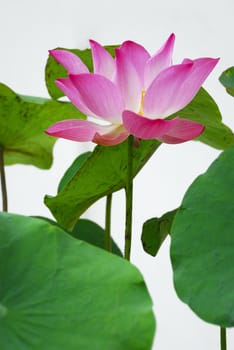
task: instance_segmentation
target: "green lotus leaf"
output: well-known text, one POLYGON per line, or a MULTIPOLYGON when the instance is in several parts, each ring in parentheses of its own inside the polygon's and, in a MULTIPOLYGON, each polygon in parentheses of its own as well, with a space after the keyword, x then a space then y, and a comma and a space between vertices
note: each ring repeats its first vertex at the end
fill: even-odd
POLYGON ((234 67, 230 67, 223 72, 219 78, 219 79, 221 83, 226 89, 227 93, 234 97, 234 67))
POLYGON ((150 350, 153 338, 155 322, 152 310, 152 303, 141 275, 135 267, 123 259, 72 237, 58 227, 44 220, 5 213, 0 213, 0 339, 1 349, 8 350, 72 350, 83 349, 92 350, 107 349, 150 350))
POLYGON ((4 155, 5 165, 9 165, 18 163, 25 164, 30 164, 43 169, 49 169, 52 163, 52 150, 56 139, 45 134, 45 131, 49 126, 57 121, 67 119, 86 118, 83 114, 76 109, 71 103, 61 102, 35 97, 18 95, 5 85, 0 83, 0 144, 4 151, 4 155))
POLYGON ((188 304, 193 311, 205 321, 219 325, 223 327, 234 327, 234 267, 233 263, 234 259, 234 222, 233 218, 234 206, 234 146, 225 151, 215 160, 206 173, 198 177, 190 187, 187 192, 173 222, 171 233, 171 256, 174 274, 174 282, 177 293, 181 300, 188 304))
POLYGON ((171 230, 171 226, 174 219, 176 213, 178 209, 174 210, 166 213, 162 216, 159 218, 155 217, 148 220, 143 224, 141 240, 142 240, 142 244, 145 251, 149 254, 153 256, 156 256, 161 246, 171 230))

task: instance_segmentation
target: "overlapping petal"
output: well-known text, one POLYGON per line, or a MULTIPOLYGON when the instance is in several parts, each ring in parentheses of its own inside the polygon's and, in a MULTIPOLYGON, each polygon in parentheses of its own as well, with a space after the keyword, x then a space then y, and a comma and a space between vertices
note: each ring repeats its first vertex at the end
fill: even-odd
POLYGON ((124 95, 125 108, 130 109, 134 111, 138 110, 140 105, 142 90, 142 85, 138 74, 135 67, 132 62, 124 52, 117 48, 116 53, 116 74, 115 81, 123 97, 124 95))
POLYGON ((204 131, 204 126, 198 123, 192 122, 192 121, 179 118, 178 117, 171 120, 159 119, 149 119, 127 110, 123 112, 123 118, 124 124, 129 133, 134 135, 139 138, 144 139, 157 139, 166 143, 179 143, 187 141, 192 139, 200 135, 204 131))
POLYGON ((174 113, 184 107, 190 100, 190 93, 188 90, 189 87, 187 82, 187 78, 188 78, 193 66, 193 63, 186 63, 172 66, 162 71, 156 78, 152 83, 149 88, 146 92, 144 98, 144 105, 143 109, 146 116, 150 118, 155 118, 166 117, 174 113))
POLYGON ((108 146, 117 144, 123 141, 128 137, 128 133, 125 128, 121 125, 114 126, 112 125, 108 125, 102 126, 92 122, 85 120, 73 119, 75 120, 67 120, 56 123, 46 130, 46 132, 48 135, 75 141, 83 142, 92 141, 98 144, 108 146))
POLYGON ((73 53, 65 50, 50 50, 49 52, 52 57, 58 62, 67 70, 68 74, 75 74, 88 73, 89 71, 85 64, 81 61, 79 57, 73 53))
POLYGON ((219 57, 218 59, 208 58, 201 58, 193 60, 187 59, 186 59, 181 63, 193 63, 193 66, 188 77, 186 84, 188 85, 189 91, 189 97, 190 101, 191 101, 198 91, 203 83, 219 61, 219 57))
POLYGON ((124 129, 123 125, 118 125, 120 126, 104 126, 101 131, 96 133, 93 139, 93 142, 105 146, 109 146, 118 144, 126 140, 129 134, 125 128, 124 129))
POLYGON ((120 51, 124 53, 128 58, 128 59, 132 64, 135 68, 139 76, 141 82, 141 86, 144 87, 144 74, 146 62, 150 59, 150 55, 144 47, 132 41, 125 41, 120 47, 120 51))
POLYGON ((100 75, 96 74, 81 74, 79 75, 70 75, 70 79, 77 89, 84 103, 89 110, 95 115, 99 116, 105 120, 118 124, 122 124, 121 115, 124 108, 124 101, 117 87, 111 81, 104 77, 100 75))
MULTIPOLYGON (((160 137, 159 138, 160 141, 166 143, 173 144, 182 143, 193 139, 197 137, 204 131, 205 127, 201 124, 194 122, 190 120, 182 119, 177 117, 173 119, 174 123, 172 128, 166 133, 160 137)), ((170 122, 173 120, 168 120, 166 121, 170 122)))
POLYGON ((88 141, 92 141, 96 133, 98 133, 102 132, 102 127, 96 124, 86 120, 81 120, 77 119, 71 120, 66 120, 56 123, 47 129, 46 132, 49 135, 66 139, 76 141, 84 142, 88 141))
POLYGON ((115 70, 115 62, 113 57, 107 52, 103 46, 102 46, 97 42, 93 40, 90 40, 90 44, 92 52, 93 63, 94 69, 94 73, 96 73, 102 75, 111 80, 112 80, 115 70))
POLYGON ((64 92, 64 93, 69 99, 80 111, 86 115, 92 115, 92 113, 83 102, 81 96, 79 92, 76 88, 72 82, 69 77, 67 78, 56 79, 56 84, 60 90, 64 92))
POLYGON ((176 112, 186 106, 194 97, 205 80, 217 63, 219 59, 204 58, 194 60, 186 60, 181 64, 172 66, 162 71, 151 84, 145 95, 144 104, 144 111, 147 116, 152 117, 166 117, 176 112))
POLYGON ((172 33, 169 37, 166 42, 160 49, 157 53, 146 62, 144 74, 144 88, 147 89, 150 85, 152 82, 160 72, 172 65, 172 57, 175 39, 175 35, 172 33))

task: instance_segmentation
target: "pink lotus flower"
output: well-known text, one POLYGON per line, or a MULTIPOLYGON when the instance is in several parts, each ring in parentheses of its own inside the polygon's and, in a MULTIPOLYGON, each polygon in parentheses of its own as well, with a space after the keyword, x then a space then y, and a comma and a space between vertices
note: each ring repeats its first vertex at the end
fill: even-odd
POLYGON ((170 120, 163 119, 175 113, 187 105, 194 97, 205 80, 217 63, 219 59, 201 58, 193 60, 186 59, 180 64, 172 65, 172 55, 175 37, 172 33, 167 41, 157 53, 151 57, 144 47, 132 41, 125 41, 116 51, 115 59, 99 44, 91 39, 90 43, 92 52, 94 73, 90 73, 85 64, 73 53, 63 50, 53 50, 49 52, 59 63, 65 67, 68 73, 68 77, 56 80, 56 84, 79 110, 88 116, 88 120, 67 120, 56 123, 47 129, 46 133, 54 136, 77 141, 91 141, 103 145, 112 145, 120 143, 130 134, 142 139, 156 139, 168 143, 181 143, 192 139, 200 135, 204 129, 203 125, 189 120, 183 119, 178 116, 170 120))

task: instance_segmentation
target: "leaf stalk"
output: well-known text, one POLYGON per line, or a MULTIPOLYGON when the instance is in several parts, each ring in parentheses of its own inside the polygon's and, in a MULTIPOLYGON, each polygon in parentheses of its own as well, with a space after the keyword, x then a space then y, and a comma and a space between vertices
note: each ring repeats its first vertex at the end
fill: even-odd
POLYGON ((111 231, 111 215, 112 197, 112 193, 108 195, 107 194, 106 201, 105 220, 105 249, 110 252, 112 251, 111 231))
POLYGON ((222 327, 220 327, 220 349, 223 350, 227 350, 226 335, 226 328, 222 327))
POLYGON ((8 203, 7 194, 6 179, 4 163, 4 150, 3 146, 0 146, 0 171, 1 183, 2 201, 2 210, 6 212, 8 211, 8 203))
POLYGON ((133 155, 134 137, 133 135, 129 135, 128 139, 128 143, 127 174, 127 179, 125 192, 126 194, 126 202, 125 235, 125 241, 124 254, 124 258, 129 261, 130 261, 131 250, 132 236, 132 214, 133 192, 133 155))

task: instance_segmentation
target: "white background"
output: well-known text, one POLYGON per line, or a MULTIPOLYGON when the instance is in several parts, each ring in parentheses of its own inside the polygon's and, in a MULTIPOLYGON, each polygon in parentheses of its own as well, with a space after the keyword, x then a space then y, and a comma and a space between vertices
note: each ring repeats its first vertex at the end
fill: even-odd
MULTIPOLYGON (((204 85, 216 100, 223 115, 224 122, 234 129, 234 99, 228 96, 218 81, 219 76, 223 70, 234 64, 233 34, 234 30, 234 2, 230 0, 215 2, 210 0, 184 1, 154 0, 134 1, 120 0, 116 1, 106 0, 91 1, 69 0, 64 1, 56 0, 14 0, 0 0, 0 47, 1 51, 0 80, 8 85, 15 91, 25 95, 48 96, 44 81, 44 67, 47 57, 47 51, 58 46, 70 48, 84 48, 88 46, 88 39, 92 38, 104 44, 117 44, 129 38, 143 44, 152 54, 158 49, 171 32, 176 33, 176 42, 174 62, 179 62, 185 57, 195 58, 204 56, 221 57, 219 64, 204 85)), ((184 350, 219 350, 219 329, 202 321, 188 309, 186 305, 179 301, 174 291, 169 256, 169 240, 165 244, 156 259, 144 253, 140 243, 141 225, 147 219, 161 214, 178 206, 188 186, 198 174, 203 173, 220 152, 194 141, 179 145, 163 145, 135 180, 134 204, 134 239, 132 260, 139 268, 143 274, 154 302, 158 328, 154 349, 161 350, 177 349, 184 350)), ((39 170, 34 167, 18 165, 7 167, 7 182, 9 194, 9 211, 28 215, 35 214, 50 216, 49 212, 43 204, 44 193, 55 195, 58 181, 75 156, 91 146, 87 144, 80 144, 59 140, 54 151, 55 160, 52 169, 45 171, 39 170)), ((116 241, 123 247, 124 207, 121 202, 124 198, 122 192, 115 194, 113 206, 113 230, 116 241)), ((104 202, 102 200, 88 211, 91 218, 103 225, 104 202)), ((234 335, 232 329, 228 333, 229 350, 234 349, 234 335)))

